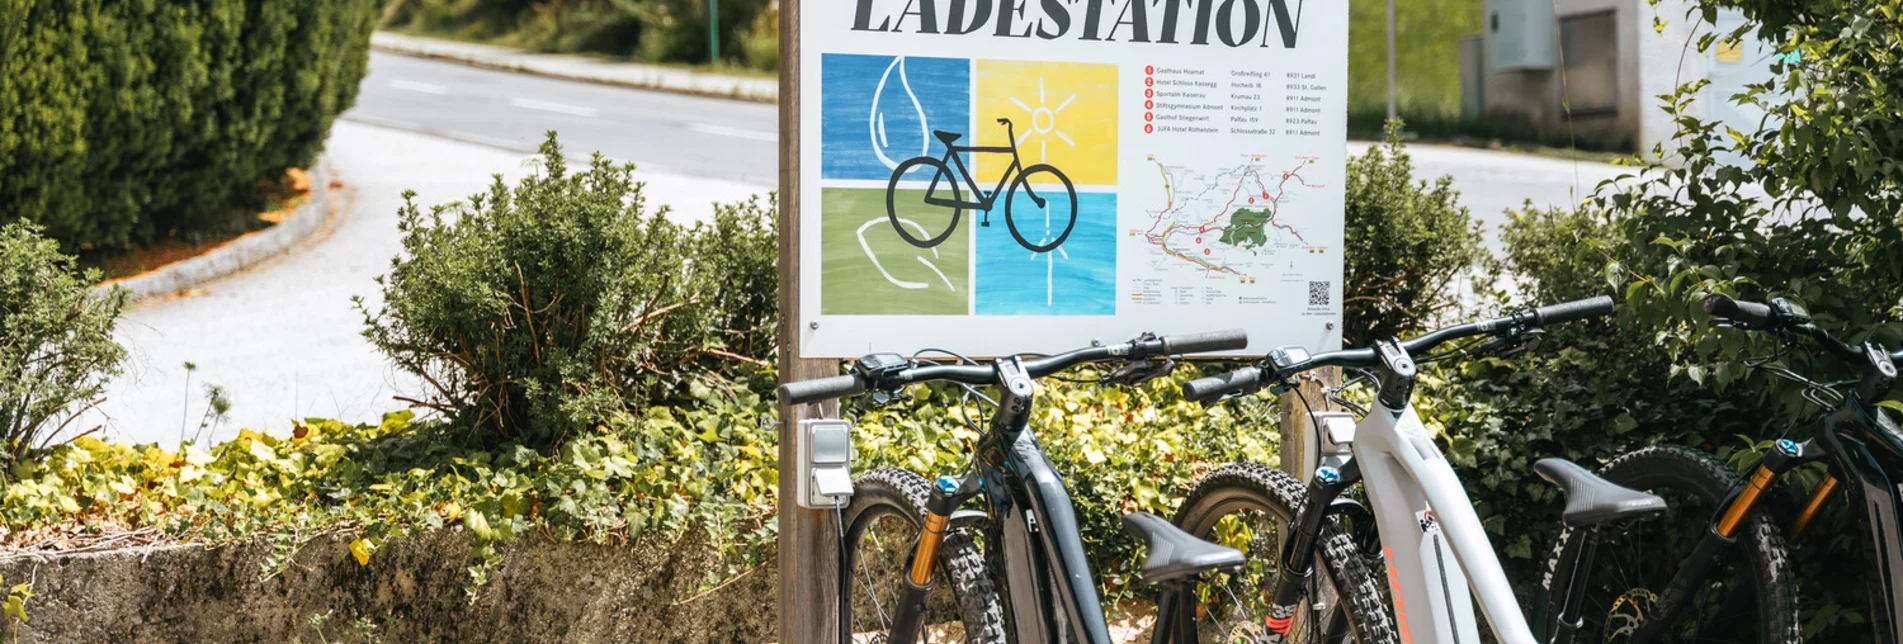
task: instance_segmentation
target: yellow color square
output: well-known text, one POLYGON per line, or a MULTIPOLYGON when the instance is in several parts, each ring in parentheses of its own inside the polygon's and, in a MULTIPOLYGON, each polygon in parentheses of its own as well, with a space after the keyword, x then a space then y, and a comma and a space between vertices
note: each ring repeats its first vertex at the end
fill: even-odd
MULTIPOLYGON (((962 144, 997 148, 1005 144, 1005 127, 996 121, 1009 118, 1019 159, 1026 167, 1041 164, 1054 166, 1078 185, 1116 185, 1118 170, 1118 67, 1106 64, 1027 62, 978 60, 974 84, 977 136, 962 144)), ((988 188, 996 184, 1011 162, 1010 155, 999 153, 975 154, 976 179, 988 188)))

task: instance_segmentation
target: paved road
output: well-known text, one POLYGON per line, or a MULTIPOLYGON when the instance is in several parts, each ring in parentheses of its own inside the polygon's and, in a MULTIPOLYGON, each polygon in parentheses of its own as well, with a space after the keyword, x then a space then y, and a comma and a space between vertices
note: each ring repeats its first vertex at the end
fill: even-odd
MULTIPOLYGON (((240 275, 208 284, 192 296, 144 305, 129 314, 118 335, 132 355, 129 373, 110 385, 109 402, 82 427, 104 423, 108 437, 169 444, 194 433, 203 408, 203 383, 226 385, 234 402, 231 422, 203 439, 228 439, 240 427, 286 433, 294 417, 321 416, 366 422, 400 406, 390 396, 417 392, 413 384, 393 371, 359 335, 363 322, 349 302, 357 294, 376 302, 375 277, 399 249, 395 218, 402 190, 418 190, 420 204, 444 203, 478 191, 497 173, 516 178, 527 172, 545 130, 558 129, 576 158, 595 150, 641 164, 650 203, 674 205, 680 218, 703 218, 714 200, 733 201, 771 188, 776 176, 776 113, 772 106, 559 81, 376 52, 357 105, 335 128, 327 147, 334 171, 347 186, 332 227, 282 257, 240 275), (189 375, 181 365, 189 360, 199 367, 189 375)), ((1452 173, 1467 205, 1490 226, 1503 220, 1502 211, 1529 199, 1541 204, 1566 204, 1618 170, 1609 166, 1436 146, 1416 146, 1419 179, 1452 173)))
POLYGON ((535 152, 549 129, 560 131, 568 154, 583 155, 598 150, 611 157, 638 162, 645 169, 770 186, 777 182, 777 110, 773 105, 689 96, 563 81, 375 51, 355 108, 345 115, 346 119, 522 152, 535 152))

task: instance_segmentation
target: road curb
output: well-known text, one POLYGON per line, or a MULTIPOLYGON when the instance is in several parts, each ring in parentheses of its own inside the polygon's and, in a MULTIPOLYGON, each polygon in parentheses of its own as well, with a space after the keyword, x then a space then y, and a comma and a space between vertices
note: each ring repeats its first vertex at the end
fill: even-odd
MULTIPOLYGON (((677 72, 691 78, 709 81, 704 83, 691 81, 684 83, 669 80, 671 70, 656 67, 648 76, 637 78, 615 77, 566 72, 546 67, 502 60, 502 56, 539 56, 560 57, 564 55, 516 51, 493 58, 425 46, 417 46, 393 39, 372 37, 371 49, 384 52, 456 63, 474 67, 525 74, 569 81, 758 103, 771 104, 778 102, 777 86, 770 92, 747 89, 745 78, 693 72, 677 72)), ((616 63, 575 56, 566 57, 612 65, 616 63)), ((646 65, 626 63, 628 67, 648 69, 646 65)), ((426 37, 402 35, 409 39, 426 39, 426 37)), ((451 44, 470 44, 446 41, 451 44)))
POLYGON ((132 304, 189 290, 210 281, 231 275, 276 256, 316 231, 331 215, 330 173, 326 157, 320 155, 307 171, 309 188, 305 200, 288 219, 267 229, 247 234, 202 255, 170 264, 137 276, 99 284, 93 291, 102 293, 115 287, 128 291, 128 300, 132 304))

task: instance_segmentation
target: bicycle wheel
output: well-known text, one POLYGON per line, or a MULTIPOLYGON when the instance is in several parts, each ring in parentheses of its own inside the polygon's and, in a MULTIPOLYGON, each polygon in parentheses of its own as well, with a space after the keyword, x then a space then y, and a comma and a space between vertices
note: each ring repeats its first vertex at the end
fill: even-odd
MULTIPOLYGON (((1656 446, 1635 450, 1608 463, 1600 473, 1606 480, 1665 498, 1669 507, 1662 519, 1599 527, 1594 558, 1581 567, 1566 557, 1567 549, 1592 531, 1565 528, 1555 541, 1536 601, 1539 623, 1551 633, 1563 608, 1564 590, 1574 569, 1589 575, 1580 615, 1584 623, 1573 641, 1593 644, 1625 642, 1644 624, 1655 602, 1704 533, 1729 491, 1741 481, 1736 473, 1708 453, 1682 446, 1656 446)), ((1801 637, 1784 538, 1764 512, 1754 512, 1741 525, 1732 549, 1723 554, 1707 580, 1680 610, 1666 636, 1672 642, 1796 643, 1801 637)))
POLYGON ((890 179, 886 197, 889 220, 901 238, 917 248, 932 248, 946 241, 956 229, 963 210, 957 206, 931 202, 927 200, 943 200, 942 190, 949 186, 951 196, 949 203, 963 202, 957 179, 943 161, 930 157, 915 157, 899 164, 890 179), (901 189, 901 182, 910 183, 918 187, 901 189))
POLYGON ((1312 575, 1305 603, 1291 618, 1288 636, 1275 640, 1264 626, 1268 608, 1265 596, 1276 575, 1284 539, 1289 538, 1296 512, 1307 502, 1305 486, 1286 473, 1254 463, 1235 463, 1223 466, 1202 479, 1186 497, 1177 514, 1176 524, 1189 533, 1242 551, 1250 558, 1242 573, 1214 575, 1196 589, 1194 602, 1177 601, 1179 619, 1196 619, 1199 642, 1300 642, 1384 644, 1399 641, 1392 619, 1373 576, 1353 542, 1334 521, 1325 522, 1317 544, 1317 575, 1312 575))
MULTIPOLYGON (((884 643, 890 630, 898 595, 909 567, 929 495, 929 484, 919 475, 896 469, 878 469, 857 479, 852 502, 843 512, 845 567, 841 572, 841 641, 853 644, 884 643)), ((965 528, 952 527, 942 541, 933 587, 927 596, 919 643, 1005 643, 1002 602, 983 564, 983 557, 965 528)))
POLYGON ((1016 241, 1022 246, 1036 253, 1048 252, 1061 246, 1075 227, 1078 207, 1076 190, 1068 177, 1051 165, 1041 164, 1024 169, 1013 182, 1005 201, 1005 218, 1007 226, 1016 241), (1038 242, 1032 242, 1021 231, 1016 218, 1020 215, 1034 216, 1043 219, 1042 227, 1031 227, 1032 232, 1041 231, 1038 242), (1062 194, 1057 191, 1061 186, 1062 194))

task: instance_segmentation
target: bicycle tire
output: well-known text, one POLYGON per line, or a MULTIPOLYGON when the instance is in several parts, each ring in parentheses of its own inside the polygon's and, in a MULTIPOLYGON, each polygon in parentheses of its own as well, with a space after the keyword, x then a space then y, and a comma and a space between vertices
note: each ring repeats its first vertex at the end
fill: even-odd
POLYGON ((1005 220, 1010 233, 1021 246, 1036 253, 1048 252, 1061 246, 1072 232, 1076 224, 1078 207, 1076 190, 1070 179, 1055 167, 1047 164, 1039 164, 1023 169, 1014 180, 1005 199, 1005 220), (1055 176, 1065 188, 1069 204, 1068 220, 1062 233, 1047 244, 1029 242, 1016 225, 1012 210, 1015 195, 1023 188, 1029 194, 1035 195, 1029 191, 1027 177, 1040 172, 1047 172, 1055 176))
MULTIPOLYGON (((1687 521, 1708 522, 1714 508, 1741 482, 1740 476, 1708 453, 1684 446, 1666 445, 1637 449, 1608 462, 1599 472, 1603 478, 1624 486, 1667 496, 1669 501, 1691 497, 1705 504, 1704 508, 1685 509, 1687 521)), ((1802 640, 1786 543, 1781 532, 1766 512, 1754 511, 1735 535, 1737 542, 1724 556, 1735 563, 1742 549, 1745 578, 1752 587, 1735 591, 1756 599, 1757 642, 1776 644, 1796 643, 1802 640)), ((1563 607, 1563 590, 1575 566, 1566 549, 1588 532, 1567 527, 1561 531, 1547 560, 1537 601, 1539 623, 1550 634, 1563 607)), ((1610 612, 1597 617, 1591 613, 1604 606, 1592 601, 1600 585, 1590 586, 1581 617, 1587 623, 1576 635, 1576 641, 1587 642, 1617 641, 1618 630, 1608 635, 1607 624, 1614 621, 1610 612)), ((1617 597, 1636 605, 1640 587, 1628 588, 1617 597)), ((1666 552, 1671 572, 1689 552, 1666 552)), ((1696 641, 1751 641, 1721 638, 1700 633, 1696 641)), ((1618 544, 1603 543, 1597 549, 1597 557, 1602 557, 1618 544)), ((1669 525, 1670 518, 1653 519, 1639 524, 1669 525)), ((1587 574, 1599 572, 1596 561, 1588 563, 1587 574)), ((1600 534, 1621 527, 1601 526, 1600 534)), ((1723 574, 1723 560, 1713 574, 1723 574)), ((1625 631, 1637 627, 1630 623, 1622 625, 1625 631)), ((1679 508, 1666 511, 1671 518, 1679 508)), ((1619 575, 1628 580, 1637 576, 1619 575)))
MULTIPOLYGON (((1206 539, 1224 517, 1243 510, 1255 510, 1272 515, 1286 526, 1307 502, 1305 486, 1287 473, 1255 463, 1230 463, 1201 478, 1180 505, 1175 522, 1178 527, 1206 539)), ((1317 559, 1338 594, 1333 604, 1348 609, 1336 615, 1347 617, 1346 630, 1312 634, 1291 634, 1288 641, 1309 642, 1312 636, 1338 636, 1365 644, 1386 644, 1400 642, 1393 620, 1377 581, 1350 537, 1333 521, 1326 521, 1317 542, 1317 559)), ((1253 559, 1265 554, 1272 562, 1277 555, 1273 553, 1246 553, 1253 559)), ((1266 638, 1251 638, 1260 641, 1280 641, 1266 638)))
MULTIPOLYGON (((857 478, 851 503, 844 509, 842 522, 847 556, 841 575, 839 626, 842 643, 883 641, 883 630, 862 631, 865 624, 855 619, 864 606, 858 602, 861 590, 878 594, 868 597, 890 597, 896 592, 911 558, 911 538, 897 545, 902 558, 895 569, 881 571, 896 573, 883 580, 872 579, 870 568, 877 566, 859 560, 860 542, 866 538, 873 521, 892 516, 909 523, 913 539, 922 525, 930 488, 925 478, 908 471, 888 468, 873 471, 857 478), (855 639, 855 635, 867 635, 866 639, 855 639)), ((1001 599, 986 567, 983 558, 967 527, 955 526, 948 529, 941 546, 934 578, 934 597, 927 597, 928 629, 920 634, 920 642, 960 641, 972 644, 1002 644, 1007 641, 1001 599), (935 601, 942 605, 947 598, 937 594, 948 588, 953 607, 936 606, 954 612, 962 627, 962 639, 932 639, 931 616, 935 601)), ((888 604, 875 606, 875 614, 883 614, 888 604)))
MULTIPOLYGON (((906 160, 898 165, 888 183, 886 202, 889 221, 902 239, 917 248, 933 248, 943 243, 957 230, 962 214, 962 208, 951 207, 951 220, 943 231, 929 238, 917 237, 905 227, 897 208, 898 184, 907 174, 920 166, 928 166, 934 170, 933 182, 937 183, 941 179, 951 187, 953 202, 963 202, 962 194, 957 181, 945 163, 937 158, 923 156, 906 160)), ((934 204, 925 204, 934 207, 947 207, 934 204)), ((922 228, 926 227, 922 224, 918 224, 922 228)), ((928 228, 926 234, 931 235, 928 228)))

